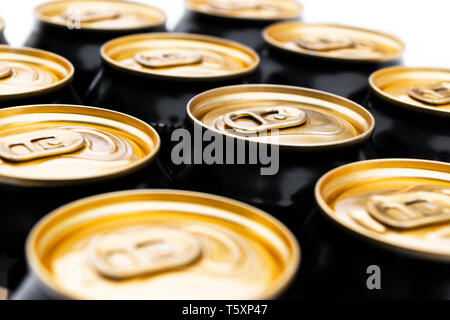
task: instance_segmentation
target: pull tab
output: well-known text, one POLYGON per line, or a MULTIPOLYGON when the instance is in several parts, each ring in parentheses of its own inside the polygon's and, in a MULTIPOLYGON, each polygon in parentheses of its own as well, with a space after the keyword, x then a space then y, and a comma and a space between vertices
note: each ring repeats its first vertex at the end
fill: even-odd
POLYGON ((214 0, 210 1, 209 6, 215 9, 229 11, 227 10, 252 9, 261 9, 264 7, 269 7, 269 3, 266 2, 261 0, 224 0, 214 0))
POLYGON ((433 224, 442 223, 450 221, 450 195, 443 192, 415 191, 413 192, 404 192, 391 195, 379 195, 371 197, 367 203, 367 207, 369 214, 382 223, 395 228, 406 229, 421 227, 433 224))
POLYGON ((134 58, 136 62, 145 67, 154 68, 159 68, 181 66, 198 64, 203 62, 203 57, 201 54, 197 54, 190 52, 181 53, 181 52, 166 53, 160 54, 149 54, 144 52, 136 54, 134 58))
POLYGON ((53 129, 54 130, 41 130, 25 133, 0 138, 0 157, 6 160, 14 162, 19 162, 32 160, 40 158, 64 154, 74 152, 80 149, 84 146, 84 138, 81 134, 74 131, 53 129))
POLYGON ((116 19, 120 17, 120 13, 110 10, 105 11, 105 10, 82 9, 78 8, 69 9, 61 15, 65 20, 69 21, 73 21, 81 23, 86 23, 95 22, 103 20, 107 20, 116 19))
POLYGON ((106 277, 114 279, 124 279, 146 274, 165 271, 186 266, 198 259, 202 253, 199 241, 194 235, 174 228, 153 227, 139 229, 133 228, 102 236, 94 240, 87 253, 88 261, 97 272, 106 277))
POLYGON ((308 36, 297 40, 295 43, 299 46, 305 49, 315 51, 326 51, 335 50, 353 47, 354 41, 349 37, 341 37, 343 36, 335 37, 323 35, 318 35, 316 36, 308 36))
POLYGON ((450 82, 438 82, 440 83, 429 84, 420 86, 410 87, 408 91, 409 96, 414 99, 428 104, 438 105, 442 105, 450 103, 450 82))
POLYGON ((6 63, 2 62, 0 62, 0 79, 6 78, 12 75, 13 71, 12 70, 6 63))
POLYGON ((286 106, 278 106, 274 107, 263 107, 240 110, 228 113, 223 116, 223 120, 227 126, 231 127, 237 132, 245 134, 252 134, 264 131, 294 127, 304 124, 307 118, 305 112, 297 108, 286 106), (257 124, 256 126, 248 122, 237 122, 238 119, 248 119, 257 124))

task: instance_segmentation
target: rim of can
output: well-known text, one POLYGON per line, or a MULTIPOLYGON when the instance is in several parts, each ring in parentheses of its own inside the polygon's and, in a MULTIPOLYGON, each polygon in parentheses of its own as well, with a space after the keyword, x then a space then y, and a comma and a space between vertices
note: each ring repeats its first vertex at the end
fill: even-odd
POLYGON ((401 58, 406 46, 404 42, 394 35, 386 32, 340 24, 334 23, 309 23, 288 21, 284 22, 275 23, 263 29, 262 35, 266 43, 275 48, 283 51, 292 53, 297 55, 332 61, 352 62, 369 63, 376 63, 392 61, 401 58), (313 54, 292 49, 285 46, 271 37, 269 34, 272 30, 281 26, 287 26, 289 25, 312 26, 344 29, 367 33, 387 38, 397 43, 400 47, 395 54, 382 56, 378 58, 351 58, 335 56, 331 56, 324 54, 313 54))
POLYGON ((290 248, 291 256, 282 275, 276 285, 254 299, 270 299, 278 296, 290 285, 299 269, 301 258, 301 248, 296 238, 288 228, 284 224, 274 217, 267 213, 257 208, 242 202, 221 196, 204 193, 183 190, 163 189, 146 189, 142 190, 130 190, 107 193, 93 196, 78 200, 57 208, 39 220, 35 225, 29 234, 26 241, 26 258, 31 271, 35 274, 41 283, 55 295, 67 298, 84 299, 75 295, 57 285, 52 279, 50 272, 45 270, 43 263, 40 259, 36 249, 39 239, 39 235, 53 220, 63 221, 65 215, 69 215, 71 211, 77 208, 84 207, 93 203, 116 199, 121 197, 145 195, 155 196, 159 195, 176 197, 181 196, 202 201, 208 200, 207 206, 213 207, 213 203, 242 210, 233 212, 229 209, 226 211, 230 214, 241 215, 246 217, 252 214, 266 223, 264 224, 270 224, 271 229, 276 229, 278 235, 285 239, 286 246, 290 248))
POLYGON ((102 118, 128 124, 140 130, 155 142, 155 147, 144 157, 132 164, 125 166, 125 168, 118 168, 105 173, 82 177, 69 179, 66 177, 56 178, 32 178, 28 179, 20 177, 4 175, 0 175, 0 183, 21 186, 35 186, 39 187, 54 186, 79 185, 99 182, 124 176, 132 173, 146 166, 154 160, 159 152, 161 144, 161 140, 157 132, 153 127, 139 119, 123 113, 107 109, 87 106, 63 104, 43 104, 39 105, 32 105, 12 107, 0 109, 0 114, 6 116, 29 115, 32 113, 40 113, 41 108, 48 112, 66 114, 76 114, 73 112, 83 115, 93 116, 100 120, 102 118))
POLYGON ((118 5, 128 7, 134 7, 144 9, 152 10, 156 13, 162 17, 158 22, 154 23, 150 23, 143 25, 132 27, 109 28, 93 27, 82 27, 81 30, 86 31, 116 32, 125 31, 136 31, 146 29, 159 27, 165 25, 167 18, 166 13, 160 9, 156 7, 145 4, 132 1, 110 0, 53 0, 41 4, 35 7, 34 12, 35 18, 39 21, 46 24, 58 27, 64 28, 67 26, 63 23, 54 22, 51 18, 47 18, 42 12, 46 7, 51 6, 49 7, 59 4, 77 2, 84 2, 88 3, 97 2, 107 3, 113 5, 118 5))
POLYGON ((0 52, 17 53, 36 57, 41 58, 45 60, 50 60, 55 63, 66 69, 68 74, 62 79, 56 82, 43 87, 37 89, 24 92, 8 94, 0 94, 0 101, 19 99, 29 98, 52 92, 57 90, 68 85, 72 82, 74 75, 74 67, 72 63, 67 59, 57 54, 47 51, 39 49, 24 47, 18 48, 7 45, 0 45, 0 52))
POLYGON ((395 66, 380 69, 372 73, 369 77, 369 82, 372 92, 383 100, 393 104, 397 106, 412 110, 419 112, 430 114, 442 117, 450 117, 450 108, 448 109, 439 108, 439 107, 431 105, 426 105, 420 102, 414 103, 410 103, 400 100, 394 96, 387 93, 378 86, 376 82, 380 78, 387 77, 391 74, 397 74, 403 71, 420 72, 438 72, 447 73, 450 80, 450 69, 441 68, 425 67, 417 67, 395 66))
POLYGON ((296 9, 291 11, 293 12, 289 15, 282 15, 271 18, 269 17, 245 16, 235 16, 224 13, 221 13, 217 11, 203 10, 194 4, 192 0, 185 0, 185 4, 188 9, 193 12, 204 15, 220 18, 224 18, 232 20, 253 21, 268 22, 275 21, 292 19, 299 18, 302 14, 304 9, 302 4, 294 0, 283 0, 284 2, 292 4, 292 6, 296 6, 296 9))
POLYGON ((243 77, 255 71, 258 67, 260 63, 260 58, 257 52, 249 47, 234 41, 211 36, 187 33, 160 32, 155 32, 153 33, 143 33, 123 36, 111 40, 107 42, 101 47, 100 51, 102 59, 107 65, 117 70, 133 75, 143 76, 153 79, 171 80, 172 81, 190 82, 194 81, 196 82, 217 81, 226 80, 243 77), (193 77, 185 76, 180 76, 160 74, 150 71, 144 71, 122 65, 109 57, 107 53, 108 47, 120 45, 120 43, 131 41, 138 41, 141 39, 182 39, 197 41, 207 42, 236 49, 244 53, 254 61, 246 68, 239 71, 231 72, 227 74, 216 76, 193 77))
MULTIPOLYGON (((200 126, 204 129, 208 129, 225 136, 244 141, 249 141, 248 139, 227 133, 222 132, 214 128, 207 126, 195 116, 192 110, 197 102, 203 98, 211 96, 218 96, 222 93, 231 92, 235 93, 239 91, 244 92, 254 89, 258 91, 265 89, 272 89, 281 92, 299 95, 306 94, 312 97, 333 102, 354 111, 367 119, 369 126, 364 132, 354 137, 336 142, 332 142, 306 146, 291 144, 278 144, 283 150, 302 151, 306 151, 331 150, 354 145, 361 143, 368 139, 373 133, 375 126, 375 119, 371 113, 362 106, 346 98, 323 91, 301 87, 284 85, 262 84, 245 84, 241 85, 233 85, 216 88, 201 93, 193 97, 187 104, 187 115, 189 120, 195 124, 200 126)), ((270 143, 258 142, 258 144, 266 144, 270 145, 270 143)))
MULTIPOLYGON (((396 169, 403 170, 414 169, 423 171, 427 170, 439 173, 445 172, 449 176, 450 168, 450 164, 443 162, 419 159, 393 158, 377 159, 360 161, 344 165, 331 170, 323 175, 317 182, 314 190, 316 202, 323 216, 324 216, 336 226, 346 232, 366 242, 392 251, 430 260, 445 262, 450 262, 450 255, 437 252, 431 252, 428 250, 424 250, 413 245, 407 245, 386 239, 381 236, 377 236, 375 232, 369 232, 364 233, 342 222, 337 218, 334 210, 332 209, 324 198, 322 191, 330 181, 334 181, 334 189, 341 187, 343 182, 338 184, 334 180, 336 177, 345 176, 346 173, 354 173, 360 170, 377 168, 396 169)), ((351 182, 355 183, 354 178, 351 182)), ((434 179, 430 176, 429 179, 434 179)))

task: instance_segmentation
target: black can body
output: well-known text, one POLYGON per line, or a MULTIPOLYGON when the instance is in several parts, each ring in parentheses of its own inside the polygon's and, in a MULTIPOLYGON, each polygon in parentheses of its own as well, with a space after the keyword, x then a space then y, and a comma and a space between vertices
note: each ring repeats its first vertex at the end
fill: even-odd
POLYGON ((81 185, 50 187, 38 187, 16 186, 4 184, 0 185, 2 208, 2 223, 0 227, 0 258, 3 254, 15 263, 5 269, 1 269, 0 279, 4 279, 4 286, 11 290, 15 289, 20 281, 26 273, 24 250, 26 237, 36 222, 49 212, 65 204, 86 197, 107 192, 131 189, 164 188, 168 186, 166 177, 162 170, 157 158, 151 165, 136 172, 118 178, 81 185))
POLYGON ((248 46, 258 52, 264 47, 264 41, 262 35, 262 30, 275 21, 261 21, 219 17, 202 14, 186 10, 182 18, 174 29, 175 32, 194 33, 215 36, 239 42, 248 46))
POLYGON ((242 78, 224 81, 204 81, 200 82, 184 81, 174 81, 167 79, 156 79, 143 76, 129 74, 115 70, 107 65, 105 65, 97 76, 87 96, 87 100, 90 105, 118 110, 134 116, 152 125, 157 129, 166 128, 176 128, 184 125, 186 118, 186 106, 190 99, 202 92, 222 85, 248 83, 252 81, 254 75, 250 75, 242 78))
MULTIPOLYGON (((191 159, 191 164, 174 166, 170 172, 173 185, 177 188, 212 193, 246 202, 272 214, 286 224, 294 234, 298 235, 301 226, 308 214, 314 207, 314 187, 316 182, 321 175, 334 168, 344 164, 365 159, 370 159, 374 157, 370 140, 359 145, 344 147, 333 150, 309 151, 287 150, 279 149, 279 168, 275 175, 261 175, 261 168, 268 168, 258 159, 256 164, 250 164, 248 157, 249 150, 259 148, 254 142, 246 144, 247 158, 245 164, 238 164, 235 148, 233 164, 205 164, 195 164, 195 159, 191 159), (248 146, 253 143, 253 147, 248 146)), ((204 153, 209 144, 205 141, 200 151, 193 146, 194 154, 204 153)), ((198 129, 193 125, 189 125, 191 132, 198 129)), ((223 154, 227 153, 225 141, 223 154)), ((225 139, 236 140, 228 137, 225 139)), ((270 155, 270 146, 268 151, 270 155)))
POLYGON ((29 95, 25 94, 21 97, 16 99, 12 99, 4 101, 0 101, 0 107, 8 107, 28 105, 41 104, 70 104, 74 105, 81 104, 81 100, 71 84, 68 84, 63 87, 59 88, 54 91, 50 92, 44 92, 37 95, 29 95))
POLYGON ((261 80, 264 83, 292 85, 320 90, 335 94, 349 99, 360 104, 365 98, 369 87, 368 77, 377 69, 397 64, 401 61, 377 63, 335 61, 312 57, 302 56, 289 52, 285 52, 279 49, 270 47, 268 43, 261 52, 261 68, 260 66, 261 80))
POLYGON ((316 208, 305 222, 300 240, 302 244, 302 270, 300 284, 308 294, 306 298, 316 299, 320 298, 367 299, 449 299, 450 273, 449 264, 409 256, 368 243, 333 224, 316 208))
POLYGON ((154 27, 128 31, 113 31, 109 30, 105 31, 78 29, 71 29, 38 21, 35 25, 34 30, 26 41, 25 46, 47 50, 58 54, 68 59, 75 66, 74 87, 82 100, 89 86, 101 67, 102 63, 100 53, 101 46, 106 42, 112 39, 120 36, 138 32, 161 31, 165 31, 165 26, 154 27))
POLYGON ((4 30, 2 28, 0 31, 0 44, 8 44, 8 43, 4 34, 4 30))
POLYGON ((385 101, 371 93, 367 93, 366 99, 364 105, 374 116, 377 124, 373 136, 374 147, 379 157, 390 158, 416 158, 449 162, 450 160, 450 133, 448 124, 449 118, 426 114, 395 105, 385 101))

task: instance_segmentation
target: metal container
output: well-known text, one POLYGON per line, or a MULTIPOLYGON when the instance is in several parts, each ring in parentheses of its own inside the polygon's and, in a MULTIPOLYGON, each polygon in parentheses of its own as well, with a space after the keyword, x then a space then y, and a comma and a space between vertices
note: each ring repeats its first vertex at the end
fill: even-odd
MULTIPOLYGON (((252 204, 274 215, 292 228, 293 232, 297 233, 304 219, 313 206, 313 189, 317 178, 330 169, 342 164, 370 157, 370 149, 364 141, 369 138, 375 124, 372 115, 362 107, 346 99, 320 91, 296 87, 269 85, 242 85, 223 87, 205 92, 192 99, 188 104, 187 111, 191 124, 192 150, 185 161, 173 168, 172 173, 174 187, 209 192, 227 196, 252 204), (211 154, 212 161, 205 158, 205 154, 211 154), (212 141, 223 144, 211 145, 212 141)), ((172 152, 172 158, 180 152, 178 144, 186 142, 180 135, 176 134, 171 139, 176 142, 172 152)))
POLYGON ((98 75, 89 93, 88 98, 89 103, 96 106, 115 106, 120 110, 138 117, 143 120, 158 127, 178 127, 184 125, 185 119, 187 102, 196 94, 224 83, 241 83, 245 81, 243 77, 253 72, 259 64, 259 57, 253 50, 237 43, 213 37, 189 34, 157 33, 149 33, 121 37, 108 42, 102 47, 101 52, 104 62, 104 68, 98 75))
POLYGON ((119 36, 138 32, 159 31, 164 31, 166 16, 161 10, 150 6, 126 1, 104 0, 64 0, 44 3, 35 8, 36 23, 33 31, 26 42, 27 46, 48 50, 60 54, 68 59, 74 64, 76 71, 74 82, 74 86, 78 93, 83 98, 90 84, 101 67, 100 47, 107 41, 119 36))
MULTIPOLYGON (((13 259, 23 259, 23 247, 26 236, 36 221, 51 210, 70 201, 102 192, 133 188, 164 187, 162 174, 156 164, 148 166, 156 157, 160 147, 160 138, 154 129, 138 119, 119 113, 97 108, 68 105, 35 105, 0 109, 0 188, 2 196, 2 222, 0 226, 0 253, 13 259)), ((12 279, 8 276, 6 286, 13 289, 20 276, 11 275, 12 279)), ((19 271, 15 270, 4 269, 4 274, 19 271)))
POLYGON ((5 25, 4 21, 0 16, 0 44, 6 44, 8 43, 5 37, 4 33, 5 25))
POLYGON ((369 81, 373 94, 367 95, 365 104, 374 115, 378 124, 373 137, 375 148, 380 157, 390 157, 420 158, 450 162, 450 136, 449 132, 450 106, 450 70, 446 69, 402 67, 380 69, 371 75, 369 81))
POLYGON ((74 72, 74 68, 70 62, 62 57, 46 51, 28 48, 15 48, 5 45, 0 45, 0 99, 1 107, 46 103, 61 103, 78 104, 80 101, 71 84, 74 72))
POLYGON ((205 0, 187 0, 186 3, 187 10, 175 29, 176 32, 183 32, 205 34, 233 40, 247 45, 258 51, 265 45, 261 34, 262 29, 269 24, 281 20, 294 19, 299 17, 303 9, 298 2, 291 0, 205 0))
POLYGON ((404 299, 449 299, 450 273, 449 269, 450 255, 449 239, 450 221, 450 167, 449 163, 410 159, 382 159, 355 163, 343 166, 331 171, 322 177, 317 184, 315 192, 317 202, 322 213, 316 211, 304 226, 304 233, 301 238, 303 246, 303 256, 302 283, 310 297, 320 297, 404 299))
POLYGON ((304 86, 326 91, 348 98, 359 103, 363 102, 368 90, 368 84, 367 79, 372 72, 382 67, 397 63, 404 49, 404 45, 398 38, 385 33, 348 26, 328 24, 309 24, 298 22, 281 22, 267 27, 263 32, 263 36, 267 44, 265 50, 260 52, 262 61, 260 70, 262 82, 267 83, 283 84, 304 86))
POLYGON ((30 273, 27 279, 14 295, 13 299, 164 299, 168 300, 185 299, 268 299, 278 297, 291 282, 299 266, 300 250, 297 241, 287 228, 268 214, 243 203, 213 195, 172 190, 141 190, 110 193, 84 199, 66 205, 52 212, 34 227, 27 241, 26 250, 30 273))

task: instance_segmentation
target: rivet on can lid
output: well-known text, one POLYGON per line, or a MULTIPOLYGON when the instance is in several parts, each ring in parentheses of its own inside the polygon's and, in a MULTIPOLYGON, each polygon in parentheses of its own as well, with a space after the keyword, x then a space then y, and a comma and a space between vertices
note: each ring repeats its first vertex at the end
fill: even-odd
POLYGON ((171 52, 159 54, 146 53, 146 52, 137 53, 134 58, 136 62, 145 67, 156 68, 173 67, 177 66, 192 65, 200 63, 204 60, 202 55, 187 51, 185 52, 171 52))
POLYGON ((7 161, 19 162, 33 160, 41 158, 75 152, 84 146, 84 139, 82 135, 74 131, 59 129, 61 130, 39 130, 0 138, 0 157, 7 161))
POLYGON ((0 62, 0 79, 2 79, 11 76, 13 72, 11 68, 5 63, 4 62, 0 62))
POLYGON ((450 103, 450 82, 439 82, 420 86, 413 86, 408 89, 408 94, 413 98, 422 102, 435 105, 442 105, 450 103))

